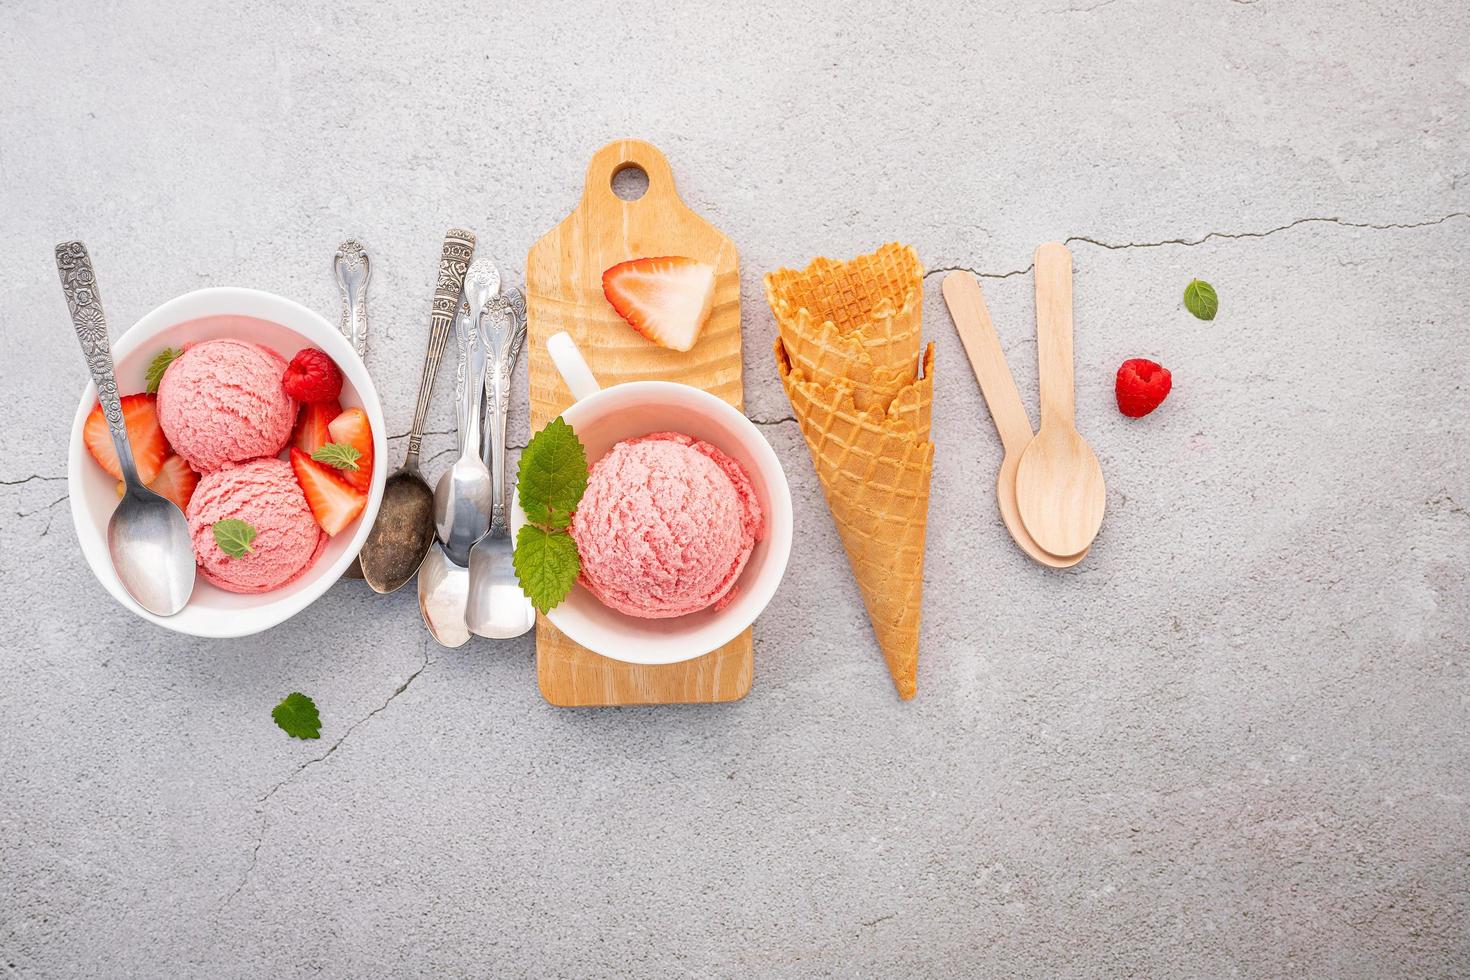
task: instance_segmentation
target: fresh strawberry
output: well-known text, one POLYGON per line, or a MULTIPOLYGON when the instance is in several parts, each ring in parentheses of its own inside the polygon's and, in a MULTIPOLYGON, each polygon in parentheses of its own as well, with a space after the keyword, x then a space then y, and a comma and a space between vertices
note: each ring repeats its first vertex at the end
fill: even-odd
POLYGON ((156 478, 148 484, 150 489, 174 502, 181 510, 185 510, 200 479, 199 474, 194 471, 183 458, 177 455, 171 455, 164 461, 156 478))
POLYGON ((370 488, 374 456, 372 431, 365 412, 359 408, 352 408, 344 411, 327 425, 331 442, 349 445, 358 451, 357 470, 339 470, 342 478, 356 489, 365 492, 370 488))
POLYGON ((328 429, 329 423, 342 412, 340 405, 336 400, 322 402, 308 403, 303 405, 289 446, 302 450, 308 457, 331 439, 328 429))
POLYGON ((1124 362, 1117 371, 1115 390, 1118 407, 1125 416, 1136 418, 1148 415, 1164 401, 1173 386, 1170 372, 1154 361, 1143 359, 1131 359, 1124 362))
MULTIPOLYGON (((120 399, 122 412, 139 478, 146 484, 151 483, 171 450, 158 422, 154 395, 140 393, 124 396, 120 399)), ((120 480, 122 474, 106 418, 99 403, 90 414, 84 426, 83 435, 85 445, 96 460, 109 475, 120 480)))
POLYGON ((679 351, 688 351, 694 344, 712 309, 715 284, 715 269, 709 265, 681 255, 636 259, 608 268, 603 275, 603 287, 606 298, 621 316, 644 337, 664 347, 679 351))
POLYGON ((310 403, 334 401, 339 397, 343 382, 340 370, 326 353, 316 348, 305 348, 298 352, 287 367, 282 380, 284 391, 299 402, 310 403))
POLYGON ((335 474, 329 467, 316 462, 299 449, 293 448, 290 454, 291 464, 314 517, 319 525, 331 536, 339 533, 361 514, 367 503, 367 495, 355 489, 335 474))

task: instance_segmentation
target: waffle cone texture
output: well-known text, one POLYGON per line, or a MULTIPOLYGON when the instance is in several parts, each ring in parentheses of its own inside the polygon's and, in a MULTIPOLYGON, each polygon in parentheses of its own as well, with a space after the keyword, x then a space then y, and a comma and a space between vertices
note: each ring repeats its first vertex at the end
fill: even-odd
POLYGON ((778 270, 765 277, 767 297, 779 329, 774 351, 778 371, 804 436, 875 633, 900 696, 906 700, 916 693, 927 511, 934 447, 929 437, 933 391, 933 345, 924 349, 921 361, 923 269, 912 247, 890 244, 845 263, 819 257, 803 270, 778 270))

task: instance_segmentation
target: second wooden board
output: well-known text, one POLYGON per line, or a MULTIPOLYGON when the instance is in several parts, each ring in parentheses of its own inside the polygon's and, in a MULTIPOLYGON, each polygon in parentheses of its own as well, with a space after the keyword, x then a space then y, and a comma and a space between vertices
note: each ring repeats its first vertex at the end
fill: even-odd
MULTIPOLYGON (((738 253, 730 240, 688 208, 677 195, 668 161, 651 143, 624 139, 602 147, 589 164, 583 196, 575 211, 531 247, 526 265, 531 423, 538 430, 574 400, 546 354, 546 339, 563 329, 573 337, 603 387, 636 380, 672 380, 702 388, 740 409, 743 402, 738 253), (681 254, 711 264, 716 268, 716 290, 711 317, 690 352, 678 352, 659 347, 633 331, 604 298, 601 275, 609 267, 634 258, 681 254), (624 200, 614 192, 613 177, 631 167, 647 174, 647 191, 636 200, 624 200)), ((662 666, 634 665, 599 656, 570 641, 544 618, 537 618, 537 679, 544 698, 559 707, 731 701, 748 694, 754 672, 750 629, 725 646, 693 660, 662 666)))

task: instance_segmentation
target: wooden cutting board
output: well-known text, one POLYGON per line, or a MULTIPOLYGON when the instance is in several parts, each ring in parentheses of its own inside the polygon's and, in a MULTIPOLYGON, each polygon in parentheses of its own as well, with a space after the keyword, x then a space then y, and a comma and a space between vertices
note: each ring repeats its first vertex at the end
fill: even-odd
MULTIPOLYGON (((646 141, 624 140, 608 144, 592 157, 581 202, 570 215, 531 247, 526 264, 531 424, 534 432, 564 410, 573 400, 546 352, 546 339, 563 329, 573 337, 603 387, 636 380, 672 380, 703 388, 739 409, 743 405, 738 254, 732 242, 683 204, 675 189, 672 172, 663 154, 646 141), (604 298, 601 275, 608 267, 638 257, 686 255, 716 266, 717 279, 713 311, 692 351, 681 353, 659 347, 634 332, 604 298), (613 192, 613 176, 632 166, 647 173, 648 191, 636 201, 624 201, 613 192)), ((570 641, 542 616, 537 619, 537 668, 540 690, 550 704, 570 707, 732 701, 747 695, 753 678, 752 638, 750 629, 722 648, 692 660, 670 665, 640 666, 604 658, 570 641)))

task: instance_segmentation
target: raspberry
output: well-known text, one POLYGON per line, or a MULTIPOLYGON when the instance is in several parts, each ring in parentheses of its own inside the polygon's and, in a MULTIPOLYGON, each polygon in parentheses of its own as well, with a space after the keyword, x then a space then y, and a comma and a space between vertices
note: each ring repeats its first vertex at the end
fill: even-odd
POLYGON ((285 392, 294 399, 301 402, 312 403, 336 400, 340 394, 343 382, 340 371, 331 358, 319 349, 307 348, 297 353, 286 369, 282 382, 285 392))
POLYGON ((1171 390, 1172 380, 1170 372, 1157 363, 1146 359, 1128 359, 1119 367, 1116 378, 1115 393, 1119 409, 1125 416, 1136 418, 1146 416, 1163 402, 1171 390))

